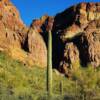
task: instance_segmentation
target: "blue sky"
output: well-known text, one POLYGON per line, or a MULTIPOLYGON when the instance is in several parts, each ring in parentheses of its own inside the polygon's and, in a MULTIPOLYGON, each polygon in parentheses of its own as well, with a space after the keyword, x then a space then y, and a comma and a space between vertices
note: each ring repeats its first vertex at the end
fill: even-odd
POLYGON ((58 13, 59 12, 63 11, 64 10, 72 5, 76 4, 80 2, 100 2, 100 0, 11 0, 14 5, 16 6, 20 13, 22 19, 26 25, 30 25, 33 19, 36 19, 41 17, 42 15, 47 14, 52 16, 58 13))

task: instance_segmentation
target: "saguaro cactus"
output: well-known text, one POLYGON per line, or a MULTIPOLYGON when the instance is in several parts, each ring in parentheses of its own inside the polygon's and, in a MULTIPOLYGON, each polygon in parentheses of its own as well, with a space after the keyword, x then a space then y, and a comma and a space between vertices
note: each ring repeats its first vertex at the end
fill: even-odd
POLYGON ((48 38, 48 47, 47 60, 47 86, 48 94, 51 95, 52 93, 52 35, 51 31, 49 31, 48 38))
POLYGON ((47 87, 48 95, 51 96, 52 94, 52 34, 51 29, 52 31, 53 20, 50 18, 48 21, 48 28, 47 26, 48 30, 48 45, 47 58, 47 87))

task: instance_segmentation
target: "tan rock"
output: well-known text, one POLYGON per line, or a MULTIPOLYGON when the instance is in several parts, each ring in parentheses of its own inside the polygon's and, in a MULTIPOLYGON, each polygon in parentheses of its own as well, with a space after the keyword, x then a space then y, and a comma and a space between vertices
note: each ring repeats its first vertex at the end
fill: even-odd
POLYGON ((39 32, 43 32, 42 31, 41 27, 45 22, 48 17, 49 16, 43 16, 40 20, 36 20, 32 23, 31 28, 26 27, 22 21, 20 17, 20 15, 18 11, 14 5, 8 0, 1 0, 0 3, 0 49, 1 51, 5 51, 9 53, 14 59, 18 59, 24 63, 26 63, 26 62, 30 65, 35 65, 43 67, 46 67, 47 59, 47 50, 43 39, 39 32), (33 26, 33 30, 32 28, 33 26))
POLYGON ((34 64, 42 67, 46 67, 47 63, 47 51, 46 46, 42 37, 37 31, 37 30, 31 28, 28 34, 28 45, 31 59, 33 60, 34 64))
POLYGON ((65 67, 67 67, 66 71, 68 68, 73 69, 77 69, 79 66, 80 61, 79 58, 80 60, 79 56, 79 52, 76 46, 72 43, 66 43, 64 51, 63 61, 64 62, 60 63, 60 67, 63 67, 65 71, 65 67))

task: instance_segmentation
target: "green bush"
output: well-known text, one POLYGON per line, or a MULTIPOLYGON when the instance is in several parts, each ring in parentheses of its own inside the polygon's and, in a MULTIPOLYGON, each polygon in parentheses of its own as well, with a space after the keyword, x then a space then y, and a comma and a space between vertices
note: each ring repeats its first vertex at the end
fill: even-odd
MULTIPOLYGON (((49 100, 47 96, 46 87, 46 71, 47 70, 38 68, 38 66, 32 66, 32 68, 31 68, 26 65, 25 65, 17 60, 14 60, 10 57, 4 53, 1 53, 0 51, 0 100, 49 100)), ((51 99, 54 100, 85 100, 91 100, 95 99, 96 100, 100 100, 100 69, 95 70, 91 67, 85 68, 81 68, 81 67, 76 71, 74 72, 73 70, 72 75, 72 79, 69 79, 61 75, 55 74, 57 73, 53 71, 53 95, 51 99), (61 96, 60 86, 60 82, 62 81, 63 94, 61 96)))

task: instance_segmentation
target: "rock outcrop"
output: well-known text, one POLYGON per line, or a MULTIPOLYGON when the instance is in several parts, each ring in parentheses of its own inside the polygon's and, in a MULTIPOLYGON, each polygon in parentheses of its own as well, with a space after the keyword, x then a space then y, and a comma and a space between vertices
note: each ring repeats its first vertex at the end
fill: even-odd
POLYGON ((34 64, 42 67, 45 66, 46 68, 47 60, 47 50, 46 46, 42 37, 39 33, 35 28, 36 27, 32 28, 32 26, 29 30, 28 34, 28 38, 26 39, 28 39, 28 43, 29 55, 30 59, 32 60, 34 64))
POLYGON ((36 28, 36 30, 31 28, 30 26, 30 28, 26 27, 24 23, 22 21, 20 17, 19 13, 16 8, 10 1, 11 0, 1 0, 0 3, 0 49, 1 51, 5 51, 10 54, 13 58, 18 59, 24 63, 27 64, 32 65, 36 65, 42 67, 46 66, 47 61, 46 63, 47 58, 46 60, 47 54, 46 47, 44 41, 42 37, 37 30, 36 28))
POLYGON ((7 51, 13 57, 19 59, 25 63, 32 65, 36 65, 38 66, 45 67, 47 64, 47 50, 48 30, 48 26, 50 25, 49 20, 52 19, 54 20, 53 25, 52 31, 53 41, 53 67, 58 69, 62 72, 68 74, 70 69, 77 69, 80 65, 85 66, 89 65, 88 64, 88 63, 95 67, 96 67, 100 66, 100 3, 81 3, 76 5, 69 8, 63 12, 58 14, 54 17, 51 17, 47 15, 44 16, 39 19, 33 21, 30 27, 26 27, 24 23, 23 23, 17 10, 9 0, 1 0, 0 3, 0 51, 7 51))
MULTIPOLYGON (((57 55, 57 58, 60 58, 60 60, 58 60, 58 64, 56 61, 55 65, 59 66, 61 67, 59 67, 61 71, 64 70, 64 72, 72 67, 72 66, 74 62, 74 65, 76 61, 78 67, 79 62, 82 66, 88 66, 86 65, 90 64, 95 67, 96 67, 100 66, 100 3, 82 3, 77 5, 76 5, 55 16, 54 28, 53 31, 54 37, 56 37, 57 43, 54 44, 54 50, 58 50, 55 55, 57 55)), ((54 59, 56 58, 54 55, 54 59)), ((76 67, 75 65, 73 66, 76 67)))
POLYGON ((9 0, 1 0, 0 3, 0 46, 3 47, 8 48, 8 46, 12 46, 15 47, 13 46, 21 47, 20 38, 17 38, 21 36, 19 35, 24 33, 20 32, 24 29, 22 28, 25 28, 25 26, 21 20, 19 16, 19 13, 9 0))

